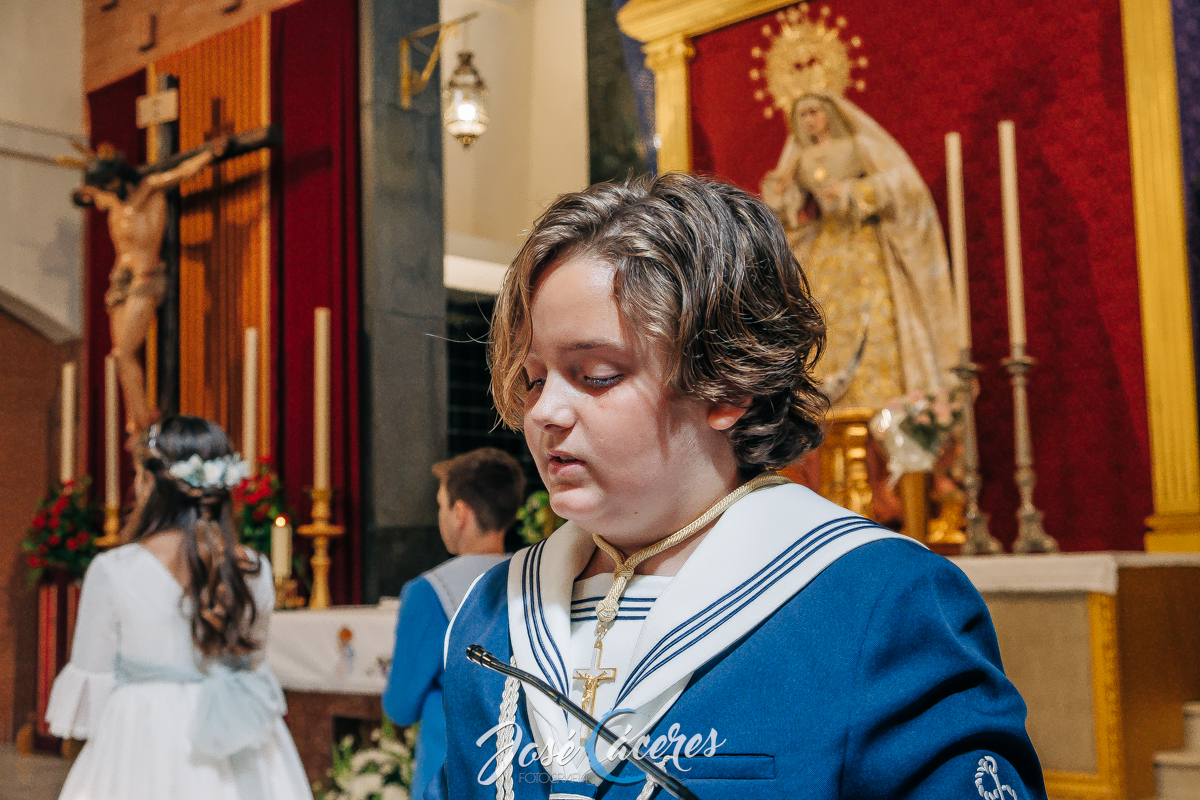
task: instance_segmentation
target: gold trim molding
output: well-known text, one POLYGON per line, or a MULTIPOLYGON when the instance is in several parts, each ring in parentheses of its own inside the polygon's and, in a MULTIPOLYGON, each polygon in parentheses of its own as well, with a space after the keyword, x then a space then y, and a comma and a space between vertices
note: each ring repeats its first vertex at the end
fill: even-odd
POLYGON ((1170 0, 1121 0, 1135 218, 1155 515, 1146 521, 1152 532, 1146 539, 1146 549, 1172 549, 1170 539, 1178 535, 1195 539, 1200 532, 1200 433, 1198 429, 1190 299, 1188 282, 1181 154, 1172 13, 1170 0))
POLYGON ((1093 691, 1093 708, 1096 742, 1096 761, 1098 770, 1096 774, 1047 770, 1044 775, 1048 796, 1065 800, 1122 800, 1124 796, 1124 747, 1117 643, 1116 596, 1097 593, 1088 593, 1089 626, 1093 691))
POLYGON ((617 20, 622 32, 644 43, 645 64, 655 74, 655 112, 658 141, 658 168, 660 173, 671 171, 691 172, 692 166, 689 62, 694 55, 691 38, 792 4, 795 0, 631 0, 618 12, 617 20))
POLYGON ((627 35, 646 43, 673 36, 692 37, 728 26, 793 4, 798 0, 694 0, 630 0, 617 15, 618 24, 627 35))

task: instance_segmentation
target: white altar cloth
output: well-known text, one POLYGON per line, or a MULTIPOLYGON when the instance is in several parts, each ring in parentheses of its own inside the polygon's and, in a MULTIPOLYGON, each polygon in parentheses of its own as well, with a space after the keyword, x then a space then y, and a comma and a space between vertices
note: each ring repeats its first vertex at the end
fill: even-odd
POLYGON ((981 594, 1000 592, 1090 592, 1112 595, 1117 594, 1118 570, 1132 568, 1163 567, 1200 567, 1200 553, 1149 553, 1129 551, 1105 551, 1100 552, 1023 555, 969 556, 954 557, 950 559, 965 573, 981 594))
POLYGON ((394 639, 399 603, 397 599, 385 599, 377 606, 342 606, 319 610, 300 609, 273 612, 267 646, 267 657, 283 688, 296 691, 381 695, 384 690, 394 648, 394 639))

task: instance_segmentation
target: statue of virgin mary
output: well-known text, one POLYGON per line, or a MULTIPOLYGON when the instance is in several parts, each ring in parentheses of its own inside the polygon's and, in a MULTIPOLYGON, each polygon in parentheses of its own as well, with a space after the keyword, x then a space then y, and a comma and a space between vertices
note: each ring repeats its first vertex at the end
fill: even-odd
POLYGON ((950 370, 956 359, 955 318, 948 260, 937 211, 925 183, 900 145, 866 113, 837 93, 820 91, 802 95, 791 105, 790 133, 776 168, 767 173, 762 183, 762 198, 780 215, 815 296, 824 309, 829 332, 826 351, 820 366, 826 390, 835 409, 864 408, 879 409, 896 396, 953 384, 950 370))

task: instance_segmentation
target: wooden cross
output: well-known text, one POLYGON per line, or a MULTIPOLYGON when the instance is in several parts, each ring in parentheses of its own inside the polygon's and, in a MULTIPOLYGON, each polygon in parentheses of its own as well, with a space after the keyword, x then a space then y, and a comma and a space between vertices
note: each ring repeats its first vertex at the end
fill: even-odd
MULTIPOLYGON (((575 670, 574 679, 584 681, 584 690, 582 698, 582 706, 589 715, 594 716, 594 712, 597 688, 601 682, 612 682, 616 680, 617 670, 611 667, 602 667, 601 663, 603 648, 602 640, 598 639, 595 644, 596 655, 592 668, 587 670, 575 670)), ((580 743, 587 743, 587 733, 586 729, 580 743)))
POLYGON ((205 132, 205 141, 211 141, 222 135, 231 135, 234 131, 234 125, 232 121, 223 120, 223 102, 222 98, 211 98, 211 129, 205 132))

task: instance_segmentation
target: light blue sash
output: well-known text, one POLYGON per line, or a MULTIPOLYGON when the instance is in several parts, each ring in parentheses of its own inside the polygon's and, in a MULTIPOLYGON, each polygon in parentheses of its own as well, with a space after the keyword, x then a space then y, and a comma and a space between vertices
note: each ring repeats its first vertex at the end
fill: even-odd
POLYGON ((250 669, 247 661, 230 665, 213 664, 204 672, 144 662, 118 657, 114 672, 118 684, 135 684, 161 682, 176 683, 199 683, 201 687, 195 714, 188 732, 195 751, 202 755, 218 759, 229 759, 241 800, 265 800, 263 793, 264 780, 259 771, 260 761, 255 751, 265 743, 273 725, 287 710, 281 686, 265 660, 257 669, 250 669))

